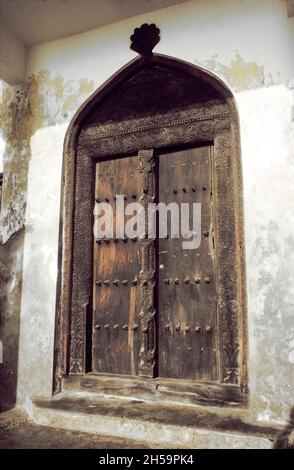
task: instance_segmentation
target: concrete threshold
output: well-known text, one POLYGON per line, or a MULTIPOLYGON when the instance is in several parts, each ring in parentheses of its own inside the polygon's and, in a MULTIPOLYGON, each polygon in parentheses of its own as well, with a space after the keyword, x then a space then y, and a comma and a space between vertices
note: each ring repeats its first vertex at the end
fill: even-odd
POLYGON ((31 416, 37 424, 84 432, 131 439, 166 448, 223 449, 227 448, 236 449, 266 449, 273 448, 274 441, 281 429, 253 424, 248 419, 248 413, 243 409, 232 409, 208 406, 192 405, 183 405, 144 401, 139 399, 122 398, 98 395, 79 391, 66 391, 53 398, 37 397, 32 398, 31 416))

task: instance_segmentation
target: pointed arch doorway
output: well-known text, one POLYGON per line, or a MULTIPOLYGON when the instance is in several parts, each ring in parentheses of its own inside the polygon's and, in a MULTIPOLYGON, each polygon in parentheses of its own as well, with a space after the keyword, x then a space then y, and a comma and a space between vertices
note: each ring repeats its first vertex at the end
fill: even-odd
POLYGON ((66 136, 64 158, 64 193, 62 230, 61 271, 57 313, 55 351, 55 391, 68 381, 78 384, 81 378, 103 382, 105 376, 122 387, 126 379, 149 389, 151 380, 157 391, 168 388, 187 401, 243 401, 247 386, 246 355, 246 298, 245 293, 242 208, 242 188, 238 120, 233 96, 226 86, 216 77, 198 67, 170 57, 149 53, 137 58, 116 74, 89 98, 73 119, 66 136), (117 194, 122 194, 126 200, 139 200, 143 202, 200 202, 202 206, 202 240, 199 250, 180 251, 181 240, 165 239, 129 239, 95 240, 93 236, 93 209, 96 200, 114 203, 117 194))

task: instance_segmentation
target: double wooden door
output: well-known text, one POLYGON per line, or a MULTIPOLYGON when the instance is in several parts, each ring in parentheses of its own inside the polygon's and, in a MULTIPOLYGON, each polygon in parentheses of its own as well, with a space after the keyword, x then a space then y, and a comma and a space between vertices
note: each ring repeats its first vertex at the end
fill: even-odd
MULTIPOLYGON (((146 232, 141 236, 129 238, 123 235, 94 240, 93 273, 93 310, 92 367, 94 372, 198 380, 218 380, 217 283, 217 254, 214 233, 213 178, 213 146, 203 146, 155 154, 152 150, 140 151, 137 156, 118 158, 97 162, 96 167, 96 179, 95 196, 97 202, 107 202, 115 208, 118 195, 123 196, 124 204, 139 202, 146 208, 149 202, 177 203, 180 212, 182 203, 189 203, 192 218, 192 203, 201 203, 201 238, 200 247, 191 249, 183 249, 183 236, 179 224, 179 238, 172 238, 169 224, 165 238, 159 237, 159 223, 154 237, 147 237, 147 217, 145 226, 146 232)), ((113 209, 114 228, 116 223, 116 213, 113 209)))

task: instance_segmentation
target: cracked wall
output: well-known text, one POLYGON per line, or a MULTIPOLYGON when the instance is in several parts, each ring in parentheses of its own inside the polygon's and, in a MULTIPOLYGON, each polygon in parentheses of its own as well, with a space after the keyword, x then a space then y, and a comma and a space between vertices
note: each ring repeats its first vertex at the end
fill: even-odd
POLYGON ((294 231, 293 194, 294 153, 293 149, 294 69, 293 57, 294 18, 287 18, 285 2, 278 0, 243 1, 239 0, 208 0, 189 2, 74 36, 31 48, 28 59, 29 78, 23 85, 23 109, 18 110, 16 89, 7 90, 4 126, 9 137, 7 145, 4 208, 1 231, 3 242, 12 243, 18 227, 25 226, 24 230, 18 364, 18 397, 21 404, 27 403, 32 393, 51 394, 60 199, 63 143, 66 130, 72 115, 87 97, 116 71, 135 56, 130 50, 128 38, 135 27, 145 22, 156 22, 162 31, 157 52, 177 57, 205 68, 223 78, 235 95, 240 117, 243 174, 248 298, 250 406, 254 418, 261 421, 286 422, 293 406, 293 343, 294 272, 292 235, 294 231), (10 129, 11 116, 21 128, 10 129))

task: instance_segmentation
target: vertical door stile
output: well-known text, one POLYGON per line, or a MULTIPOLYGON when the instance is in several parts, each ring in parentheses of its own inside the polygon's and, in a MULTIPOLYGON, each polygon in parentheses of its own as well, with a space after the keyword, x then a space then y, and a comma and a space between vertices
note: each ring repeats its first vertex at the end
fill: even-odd
POLYGON ((150 378, 154 377, 156 340, 155 309, 155 297, 154 293, 155 289, 155 238, 148 238, 148 204, 155 202, 155 166, 154 153, 151 148, 150 150, 141 150, 138 152, 139 162, 139 172, 141 176, 141 194, 139 200, 145 210, 145 217, 144 232, 139 239, 139 256, 140 262, 139 283, 139 313, 141 337, 141 341, 139 357, 139 366, 138 368, 140 376, 150 378))

